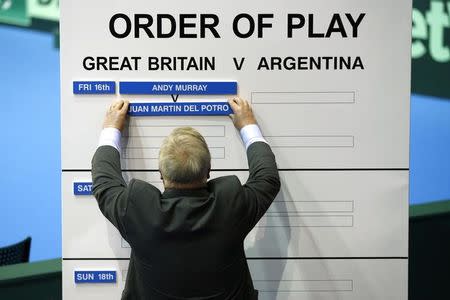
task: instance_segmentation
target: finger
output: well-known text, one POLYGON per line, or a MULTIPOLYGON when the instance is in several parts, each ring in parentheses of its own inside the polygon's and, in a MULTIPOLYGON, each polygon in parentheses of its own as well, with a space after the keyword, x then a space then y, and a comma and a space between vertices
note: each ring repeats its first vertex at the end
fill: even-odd
POLYGON ((238 97, 235 98, 238 105, 241 106, 242 106, 243 103, 242 98, 238 97))
POLYGON ((121 110, 124 104, 124 101, 123 100, 119 100, 115 103, 114 108, 116 108, 117 110, 121 110))
POLYGON ((120 110, 120 113, 125 114, 127 113, 129 106, 129 102, 130 101, 127 100, 123 101, 123 104, 120 110))
POLYGON ((235 112, 236 112, 237 109, 239 109, 239 107, 237 103, 236 104, 236 99, 234 98, 230 99, 229 98, 228 102, 230 105, 234 113, 235 112))
POLYGON ((244 101, 241 97, 240 101, 240 105, 239 103, 241 111, 245 111, 248 110, 248 107, 245 101, 245 99, 244 101))
POLYGON ((233 101, 238 107, 240 105, 239 101, 239 97, 233 97, 233 101))
POLYGON ((252 107, 248 101, 247 103, 247 110, 251 112, 252 112, 252 107))
POLYGON ((119 101, 113 101, 115 102, 111 103, 109 110, 112 111, 117 110, 118 104, 119 106, 119 101))
POLYGON ((227 101, 230 102, 237 104, 237 98, 235 97, 231 98, 227 101))

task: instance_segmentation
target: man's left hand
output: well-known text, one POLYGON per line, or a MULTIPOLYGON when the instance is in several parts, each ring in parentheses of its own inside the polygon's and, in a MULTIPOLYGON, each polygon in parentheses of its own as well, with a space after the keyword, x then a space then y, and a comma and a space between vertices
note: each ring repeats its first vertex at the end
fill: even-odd
POLYGON ((103 128, 115 128, 121 131, 122 131, 125 125, 129 103, 128 101, 121 100, 113 102, 107 111, 103 124, 103 128))

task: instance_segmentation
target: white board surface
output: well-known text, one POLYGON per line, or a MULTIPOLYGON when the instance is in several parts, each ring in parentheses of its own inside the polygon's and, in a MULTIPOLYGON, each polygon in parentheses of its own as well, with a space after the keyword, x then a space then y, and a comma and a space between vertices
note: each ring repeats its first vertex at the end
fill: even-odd
MULTIPOLYGON (((390 1, 340 0, 227 1, 219 3, 203 0, 181 1, 92 1, 61 1, 61 102, 63 265, 63 299, 119 299, 127 270, 130 248, 117 231, 101 214, 93 197, 74 195, 73 182, 90 182, 91 160, 97 146, 105 110, 113 100, 127 99, 134 103, 158 104, 223 102, 232 95, 175 95, 126 94, 120 91, 121 82, 171 81, 176 82, 237 82, 239 96, 250 101, 263 134, 275 153, 282 183, 281 191, 267 213, 245 240, 245 247, 255 285, 262 300, 322 299, 407 299, 409 130, 411 0, 390 1), (127 28, 126 17, 134 27, 136 13, 155 20, 148 30, 157 35, 158 13, 173 16, 177 26, 173 36, 151 38, 144 29, 127 28), (74 270, 117 270, 117 282, 112 284, 74 284, 74 270), (116 86, 107 94, 77 93, 74 82, 107 82, 116 86), (195 61, 214 60, 214 68, 203 65, 200 69, 180 67, 180 57, 195 61), (184 34, 196 34, 196 38, 182 37, 180 21, 183 14, 195 14, 184 21, 195 25, 185 28, 184 34), (211 28, 212 15, 219 21, 214 27, 220 37, 216 37, 211 29, 201 30, 202 15, 211 28), (238 36, 251 28, 250 20, 255 20, 255 31, 247 39, 238 36), (163 58, 171 61, 171 68, 161 66, 163 58), (258 30, 258 19, 261 15, 265 25, 258 30), (245 13, 235 29, 232 23, 245 13), (115 22, 110 21, 118 14, 124 14, 115 22)), ((131 117, 122 137, 122 167, 125 179, 139 178, 163 188, 157 172, 159 148, 163 138, 178 126, 192 126, 204 134, 212 156, 212 177, 235 174, 245 183, 248 167, 244 147, 228 116, 196 116, 131 117)), ((169 32, 166 16, 161 33, 169 32)))
MULTIPOLYGON (((253 103, 253 107, 263 132, 274 149, 280 168, 408 168, 408 154, 409 136, 410 10, 411 2, 406 0, 377 2, 349 0, 333 2, 325 1, 307 1, 300 4, 296 1, 266 1, 262 7, 259 1, 228 1, 217 11, 208 0, 153 2, 150 7, 147 1, 120 2, 116 1, 80 1, 63 3, 61 9, 61 50, 62 70, 61 74, 62 150, 62 169, 89 169, 91 157, 97 145, 97 133, 100 129, 105 108, 113 99, 127 98, 132 102, 172 102, 171 96, 125 95, 73 95, 73 81, 109 80, 118 83, 122 81, 179 81, 230 80, 237 81, 239 94, 253 103), (221 19, 217 28, 222 38, 186 39, 177 38, 151 39, 142 34, 139 38, 128 37, 118 40, 109 31, 109 21, 115 13, 124 12, 132 18, 135 13, 171 13, 176 15, 198 11, 216 14, 221 19), (363 68, 348 70, 325 68, 310 70, 257 70, 261 59, 274 57, 352 57, 361 57, 363 68), (306 28, 293 33, 293 38, 287 38, 286 28, 287 14, 294 13, 315 16, 315 31, 322 32, 328 27, 333 14, 341 12, 347 35, 351 35, 352 28, 345 16, 346 12, 352 13, 355 19, 362 13, 366 14, 358 28, 357 38, 342 38, 341 34, 335 34, 326 39, 308 37, 306 28), (215 57, 216 65, 214 70, 192 71, 149 70, 145 59, 149 57, 215 57), (255 17, 262 13, 273 13, 272 28, 266 29, 262 38, 252 37, 245 39, 236 38, 231 30, 234 17, 243 11, 255 17), (85 57, 118 57, 119 61, 125 57, 142 57, 138 70, 126 71, 86 70, 83 65, 85 57), (245 58, 243 68, 237 72, 233 59, 245 58)), ((161 141, 161 132, 171 131, 166 127, 185 125, 202 126, 211 132, 205 136, 211 147, 220 148, 220 153, 214 157, 212 167, 216 169, 247 168, 243 147, 227 117, 175 117, 133 118, 128 136, 124 169, 157 169, 156 153, 161 141)), ((178 102, 226 100, 226 96, 179 96, 178 102)))

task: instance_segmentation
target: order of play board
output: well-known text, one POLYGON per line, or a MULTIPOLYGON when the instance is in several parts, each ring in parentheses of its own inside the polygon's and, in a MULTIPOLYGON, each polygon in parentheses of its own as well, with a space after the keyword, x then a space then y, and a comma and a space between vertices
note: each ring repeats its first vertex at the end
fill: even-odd
POLYGON ((245 149, 228 116, 230 109, 226 99, 238 95, 250 101, 263 134, 275 153, 282 181, 282 190, 266 215, 247 238, 245 245, 253 275, 265 299, 295 299, 299 297, 329 299, 339 295, 344 299, 359 299, 361 287, 374 293, 370 297, 389 299, 406 299, 407 227, 409 156, 409 109, 411 1, 372 1, 344 0, 226 1, 215 3, 204 0, 182 1, 91 1, 61 2, 61 93, 63 238, 64 294, 67 299, 86 297, 85 291, 97 296, 108 290, 108 299, 120 297, 121 283, 130 249, 127 243, 100 213, 90 192, 90 169, 106 109, 113 100, 122 99, 130 100, 129 123, 122 135, 122 168, 127 181, 131 177, 144 179, 162 188, 157 172, 159 148, 164 137, 178 126, 192 126, 205 136, 212 156, 212 177, 235 174, 244 182, 248 175, 245 149), (391 275, 400 284, 393 286, 370 272, 374 266, 380 273, 390 273, 390 263, 403 266, 391 275), (323 266, 317 275, 313 265, 323 266), (366 282, 359 280, 364 274, 368 274, 366 282))

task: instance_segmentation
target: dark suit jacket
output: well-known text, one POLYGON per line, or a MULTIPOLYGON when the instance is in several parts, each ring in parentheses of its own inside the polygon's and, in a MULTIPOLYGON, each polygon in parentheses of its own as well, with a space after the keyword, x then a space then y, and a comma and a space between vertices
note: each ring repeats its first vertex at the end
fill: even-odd
POLYGON ((133 179, 127 185, 121 175, 119 151, 110 146, 102 146, 97 149, 92 162, 93 192, 104 215, 120 232, 122 236, 131 246, 132 251, 130 259, 126 285, 121 299, 211 299, 257 299, 257 291, 254 290, 243 247, 244 238, 264 214, 279 191, 280 183, 275 158, 269 146, 262 142, 254 142, 247 150, 249 165, 249 178, 243 186, 236 176, 226 176, 209 181, 206 188, 191 190, 166 189, 162 195, 157 188, 147 182, 133 179))

